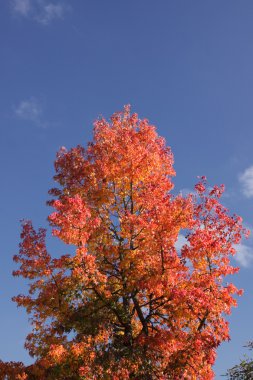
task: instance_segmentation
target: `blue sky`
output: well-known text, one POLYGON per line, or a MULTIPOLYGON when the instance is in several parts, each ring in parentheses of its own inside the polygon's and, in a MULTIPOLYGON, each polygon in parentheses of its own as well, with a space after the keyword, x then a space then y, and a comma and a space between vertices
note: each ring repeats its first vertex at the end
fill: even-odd
MULTIPOLYGON (((33 219, 35 226, 44 226, 49 210, 45 203, 48 198, 47 191, 52 185, 53 163, 57 150, 63 145, 69 148, 78 144, 85 144, 92 137, 92 123, 101 114, 107 117, 129 103, 140 116, 149 118, 174 151, 176 175, 175 191, 192 189, 198 175, 207 175, 210 184, 225 184, 227 190, 223 201, 231 211, 241 215, 249 229, 253 223, 253 42, 253 1, 247 0, 242 2, 231 0, 158 1, 80 0, 5 0, 0 4, 1 88, 0 117, 1 187, 0 209, 1 213, 0 316, 0 359, 5 360, 30 360, 23 347, 24 338, 29 330, 26 314, 10 301, 12 296, 25 290, 22 280, 12 278, 11 273, 14 268, 12 257, 17 251, 20 231, 19 220, 23 218, 33 219)), ((245 291, 231 317, 231 341, 221 346, 215 368, 217 379, 243 355, 242 345, 253 337, 252 329, 253 307, 253 238, 240 245, 236 264, 242 269, 233 281, 245 291)), ((53 244, 48 249, 56 249, 53 244)))

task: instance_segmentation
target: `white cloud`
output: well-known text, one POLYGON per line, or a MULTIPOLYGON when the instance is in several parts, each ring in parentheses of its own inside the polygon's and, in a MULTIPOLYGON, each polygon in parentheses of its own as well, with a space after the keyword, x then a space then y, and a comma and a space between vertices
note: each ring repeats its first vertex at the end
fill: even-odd
POLYGON ((237 252, 234 257, 234 258, 241 266, 246 268, 250 266, 252 261, 253 261, 253 248, 244 244, 238 244, 235 248, 237 252))
POLYGON ((13 0, 12 4, 13 8, 14 11, 24 16, 27 16, 31 9, 31 5, 30 0, 13 0))
POLYGON ((180 253, 181 252, 181 248, 187 243, 187 239, 183 236, 185 235, 179 234, 178 238, 175 244, 175 246, 176 250, 180 253))
MULTIPOLYGON (((235 246, 236 252, 234 259, 239 263, 241 267, 247 268, 250 267, 253 261, 253 247, 249 246, 245 244, 239 244, 235 246)), ((181 252, 181 250, 184 245, 188 242, 184 235, 180 234, 179 234, 178 238, 175 244, 175 247, 179 255, 181 252)), ((190 261, 188 259, 188 264, 190 268, 191 266, 190 261)))
POLYGON ((196 195, 196 193, 194 189, 193 190, 186 188, 182 188, 182 190, 181 188, 179 192, 183 197, 187 197, 189 195, 196 195))
POLYGON ((253 166, 251 166, 245 170, 239 177, 239 180, 242 186, 242 191, 244 195, 248 198, 252 198, 253 196, 253 166))
POLYGON ((66 2, 49 2, 45 0, 12 0, 12 8, 15 13, 21 16, 27 16, 36 21, 44 25, 47 25, 54 20, 59 19, 63 19, 65 12, 71 8, 64 3, 66 2))
MULTIPOLYGON (((246 268, 250 267, 252 262, 253 262, 253 247, 249 246, 245 244, 239 244, 235 246, 236 252, 234 258, 242 267, 246 268)), ((175 248, 180 255, 182 247, 188 242, 184 235, 180 234, 179 234, 178 238, 175 244, 175 248)))
POLYGON ((41 105, 38 100, 33 97, 29 98, 31 99, 22 100, 15 108, 14 106, 14 115, 20 119, 31 122, 37 126, 39 127, 43 127, 43 128, 48 126, 48 123, 43 120, 43 114, 41 105))
POLYGON ((44 4, 42 8, 41 7, 41 12, 37 15, 36 19, 41 23, 45 25, 46 25, 52 21, 54 19, 63 19, 63 18, 65 11, 65 6, 58 4, 48 3, 50 4, 44 4))
POLYGON ((38 102, 35 98, 29 98, 31 99, 21 101, 15 109, 15 114, 20 118, 26 120, 36 121, 40 118, 42 111, 41 107, 38 102))

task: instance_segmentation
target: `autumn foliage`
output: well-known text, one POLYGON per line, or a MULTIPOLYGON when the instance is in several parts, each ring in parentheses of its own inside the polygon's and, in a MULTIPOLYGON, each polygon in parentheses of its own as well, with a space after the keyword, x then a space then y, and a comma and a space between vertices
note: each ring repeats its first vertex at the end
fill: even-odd
POLYGON ((19 365, 8 379, 83 379, 87 380, 110 379, 116 380, 181 379, 214 379, 212 368, 215 360, 217 347, 229 337, 228 324, 224 318, 236 304, 234 295, 241 293, 235 286, 224 282, 224 276, 235 273, 239 269, 231 267, 229 256, 235 254, 235 246, 245 232, 240 217, 228 215, 228 211, 218 202, 224 187, 207 188, 204 176, 195 187, 194 195, 172 195, 173 155, 163 139, 157 135, 155 128, 146 119, 140 120, 136 114, 131 114, 128 106, 124 111, 113 115, 110 122, 102 118, 95 122, 93 142, 86 148, 79 146, 70 150, 62 148, 57 155, 55 166, 57 187, 49 191, 53 198, 49 203, 55 209, 49 217, 52 234, 67 245, 64 254, 58 258, 50 254, 46 247, 46 232, 43 228, 35 231, 30 221, 23 222, 19 254, 14 259, 19 266, 14 275, 23 277, 30 283, 29 294, 13 297, 18 305, 25 307, 31 319, 32 329, 26 340, 25 346, 35 359, 35 364, 26 368, 19 365), (187 243, 181 248, 176 248, 180 234, 185 235, 187 243))

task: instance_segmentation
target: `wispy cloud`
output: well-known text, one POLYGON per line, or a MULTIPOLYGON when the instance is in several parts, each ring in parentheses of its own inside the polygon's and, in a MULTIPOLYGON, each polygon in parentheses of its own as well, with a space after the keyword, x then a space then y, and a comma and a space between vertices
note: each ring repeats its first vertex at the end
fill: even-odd
POLYGON ((178 237, 178 238, 175 244, 175 247, 177 251, 178 252, 180 253, 182 248, 187 242, 187 240, 183 234, 179 234, 178 237))
POLYGON ((37 21, 45 25, 46 25, 55 19, 62 19, 64 18, 64 14, 66 10, 65 6, 58 4, 49 3, 44 5, 42 10, 37 16, 37 21))
POLYGON ((241 266, 246 268, 250 266, 253 260, 253 247, 248 246, 244 244, 238 244, 235 248, 237 252, 234 257, 234 258, 241 266))
MULTIPOLYGON (((234 259, 238 262, 240 266, 246 268, 250 267, 253 262, 253 249, 250 245, 242 244, 242 243, 235 246, 236 252, 234 259)), ((180 255, 182 247, 188 242, 184 235, 183 234, 179 234, 178 238, 175 244, 175 248, 180 255)))
POLYGON ((239 180, 241 184, 243 194, 248 198, 252 198, 253 196, 253 166, 249 166, 242 174, 239 175, 239 180))
POLYGON ((28 16, 29 13, 31 9, 31 4, 30 0, 13 0, 12 4, 13 10, 17 13, 21 14, 23 16, 28 16))
POLYGON ((27 100, 22 100, 15 109, 15 113, 18 117, 23 119, 26 120, 36 121, 40 118, 42 111, 41 107, 37 100, 35 98, 31 98, 27 100))
POLYGON ((59 2, 55 2, 43 0, 12 0, 11 5, 13 11, 17 14, 21 16, 28 17, 44 25, 48 25, 50 23, 54 20, 59 19, 63 19, 65 14, 71 7, 63 1, 59 2))
POLYGON ((185 188, 181 188, 183 189, 180 189, 179 193, 183 195, 181 196, 187 197, 185 196, 192 195, 196 195, 196 193, 194 189, 190 190, 192 189, 185 188))
POLYGON ((43 114, 41 105, 39 101, 33 97, 30 98, 25 100, 21 101, 18 105, 14 107, 14 115, 20 119, 32 122, 34 124, 39 127, 43 127, 43 128, 48 126, 47 122, 43 120, 43 114))

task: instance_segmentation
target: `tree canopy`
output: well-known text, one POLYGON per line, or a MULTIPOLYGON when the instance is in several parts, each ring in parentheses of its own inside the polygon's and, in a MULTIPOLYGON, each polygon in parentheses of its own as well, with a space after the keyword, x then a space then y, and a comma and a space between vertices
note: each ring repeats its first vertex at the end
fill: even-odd
MULTIPOLYGON (((253 377, 253 359, 246 356, 245 356, 243 360, 241 360, 239 364, 236 365, 232 368, 228 370, 227 374, 227 378, 230 380, 251 380, 253 377)), ((247 347, 251 350, 253 349, 253 342, 249 342, 246 346, 247 347)))
POLYGON ((246 232, 242 226, 242 219, 236 215, 230 216, 227 209, 219 202, 224 186, 207 187, 205 177, 200 178, 193 193, 186 196, 172 194, 174 170, 172 152, 147 119, 140 120, 137 114, 131 114, 128 105, 123 112, 114 113, 109 122, 102 118, 95 122, 93 140, 86 148, 78 146, 69 150, 62 148, 56 156, 54 178, 59 187, 49 190, 52 197, 48 204, 54 208, 48 219, 52 229, 52 234, 68 246, 71 253, 58 256, 51 254, 46 247, 46 229, 36 231, 30 221, 23 221, 22 226, 20 252, 13 258, 19 267, 13 274, 29 281, 29 294, 14 296, 16 304, 25 308, 31 319, 32 331, 27 337, 25 346, 35 359, 34 365, 26 367, 19 363, 2 364, 2 374, 8 370, 8 378, 31 379, 111 379, 115 380, 136 379, 201 379, 206 380, 214 378, 212 367, 215 360, 217 347, 225 340, 229 339, 229 328, 225 317, 237 303, 234 296, 242 293, 234 285, 223 281, 225 276, 235 273, 239 270, 231 266, 229 256, 235 254, 235 246, 246 232), (187 242, 179 250, 177 242, 182 233, 187 242))

